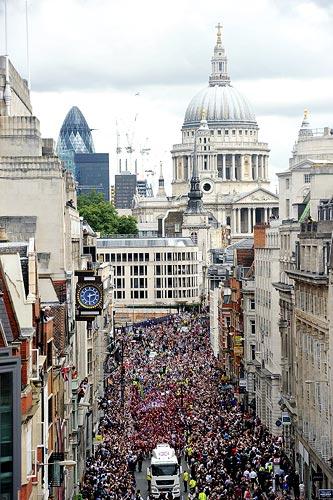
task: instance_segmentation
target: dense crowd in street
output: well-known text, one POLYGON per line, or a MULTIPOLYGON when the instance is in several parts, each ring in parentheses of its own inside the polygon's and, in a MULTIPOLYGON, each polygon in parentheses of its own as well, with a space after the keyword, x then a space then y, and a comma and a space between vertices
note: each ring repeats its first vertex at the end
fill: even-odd
MULTIPOLYGON (((209 344, 208 321, 204 316, 193 313, 184 313, 167 318, 164 322, 153 323, 143 329, 137 328, 135 333, 125 333, 124 346, 125 390, 124 407, 121 400, 121 374, 119 369, 109 377, 109 384, 104 396, 99 403, 104 415, 100 424, 100 435, 104 438, 94 456, 87 460, 87 470, 81 490, 83 497, 96 500, 138 500, 150 497, 148 492, 140 492, 135 483, 135 470, 141 471, 144 459, 149 457, 153 448, 159 443, 168 443, 175 449, 180 462, 184 461, 182 481, 186 492, 184 498, 203 500, 237 499, 272 500, 283 498, 302 498, 304 492, 298 476, 288 463, 282 451, 282 439, 272 437, 256 417, 246 412, 233 393, 223 385, 222 369, 213 355, 209 344)), ((160 498, 173 499, 171 494, 160 498)))

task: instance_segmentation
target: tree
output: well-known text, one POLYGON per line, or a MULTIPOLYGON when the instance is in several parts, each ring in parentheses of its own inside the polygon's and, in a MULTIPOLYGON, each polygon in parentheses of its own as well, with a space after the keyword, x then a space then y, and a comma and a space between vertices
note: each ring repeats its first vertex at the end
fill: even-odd
POLYGON ((136 219, 132 216, 120 216, 114 206, 104 199, 103 194, 93 191, 88 194, 79 195, 77 199, 78 209, 80 214, 88 223, 94 231, 100 232, 102 237, 115 234, 137 234, 138 231, 136 219))

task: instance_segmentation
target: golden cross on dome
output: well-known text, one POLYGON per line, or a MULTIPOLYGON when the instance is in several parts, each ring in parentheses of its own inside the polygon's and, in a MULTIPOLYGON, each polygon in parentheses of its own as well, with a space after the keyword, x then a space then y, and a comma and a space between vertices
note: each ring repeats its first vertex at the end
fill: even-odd
POLYGON ((221 32, 222 26, 219 21, 216 27, 217 31, 217 44, 221 44, 221 32))
POLYGON ((307 120, 309 115, 309 112, 306 108, 304 111, 304 120, 307 120))

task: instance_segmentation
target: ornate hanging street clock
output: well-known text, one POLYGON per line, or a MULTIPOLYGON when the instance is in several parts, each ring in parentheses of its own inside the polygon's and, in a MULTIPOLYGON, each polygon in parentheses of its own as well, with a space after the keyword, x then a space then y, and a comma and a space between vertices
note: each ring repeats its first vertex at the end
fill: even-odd
POLYGON ((76 276, 78 276, 78 282, 76 286, 76 319, 80 321, 92 321, 96 316, 100 315, 103 308, 103 286, 100 276, 96 276, 93 270, 86 270, 82 271, 76 271, 76 276))

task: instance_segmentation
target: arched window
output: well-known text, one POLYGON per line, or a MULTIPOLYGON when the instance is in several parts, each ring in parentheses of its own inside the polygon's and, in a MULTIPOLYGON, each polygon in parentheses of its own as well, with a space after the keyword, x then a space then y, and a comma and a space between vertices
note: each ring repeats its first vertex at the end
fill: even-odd
POLYGON ((198 239, 197 232, 192 232, 191 234, 191 238, 194 244, 197 244, 198 243, 198 239))

